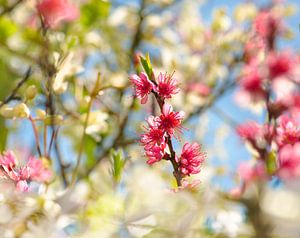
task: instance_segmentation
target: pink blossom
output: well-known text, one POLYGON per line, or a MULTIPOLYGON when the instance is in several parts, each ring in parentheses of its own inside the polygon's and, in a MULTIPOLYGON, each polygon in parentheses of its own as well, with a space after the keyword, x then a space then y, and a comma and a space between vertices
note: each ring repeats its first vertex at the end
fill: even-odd
POLYGON ((256 59, 252 59, 248 64, 244 66, 243 71, 243 75, 240 81, 240 84, 243 90, 249 93, 253 99, 261 99, 265 98, 266 93, 263 87, 263 76, 262 76, 259 68, 260 66, 257 60, 256 59))
POLYGON ((58 26, 61 21, 64 21, 69 22, 73 21, 79 17, 79 10, 72 4, 67 1, 69 0, 43 0, 37 5, 37 9, 39 13, 43 18, 45 25, 48 27, 54 28, 58 26))
POLYGON ((163 159, 163 158, 165 154, 165 149, 166 145, 164 143, 160 145, 155 145, 150 148, 145 148, 146 152, 146 156, 149 158, 147 162, 150 166, 151 165, 154 163, 158 162, 163 159))
POLYGON ((294 95, 287 96, 286 99, 286 105, 289 106, 289 112, 292 116, 294 118, 300 118, 300 95, 298 94, 292 94, 294 95))
POLYGON ((180 170, 182 174, 190 176, 192 174, 196 174, 200 172, 200 167, 202 163, 203 163, 205 158, 205 154, 201 151, 201 147, 199 144, 195 143, 189 144, 191 143, 185 143, 184 147, 183 145, 182 153, 179 159, 180 169, 180 170))
POLYGON ((293 120, 286 115, 282 115, 278 120, 279 124, 277 128, 276 127, 277 137, 277 141, 280 146, 282 146, 286 144, 294 144, 299 141, 300 137, 300 131, 299 127, 294 120, 293 120))
POLYGON ((257 140, 256 139, 262 136, 262 129, 261 124, 260 126, 257 122, 251 121, 249 122, 244 123, 246 124, 239 125, 236 129, 238 135, 242 138, 246 140, 253 141, 253 142, 257 140))
POLYGON ((229 194, 232 198, 236 199, 240 198, 243 193, 244 192, 242 187, 236 187, 232 188, 229 192, 229 194))
POLYGON ((27 164, 27 168, 29 168, 29 172, 30 176, 31 179, 40 182, 44 182, 49 181, 52 175, 51 171, 43 165, 43 161, 41 159, 37 159, 34 157, 30 157, 28 162, 27 164))
POLYGON ((286 145, 280 149, 279 154, 279 163, 278 176, 283 179, 289 179, 300 176, 300 144, 299 142, 293 145, 290 144, 286 145))
POLYGON ((280 76, 287 74, 291 71, 295 63, 294 58, 289 52, 283 52, 279 53, 275 52, 272 52, 268 54, 267 62, 269 70, 270 78, 273 79, 280 76))
POLYGON ((157 122, 159 123, 159 127, 162 131, 167 133, 171 136, 173 135, 175 130, 177 130, 181 131, 182 129, 181 123, 184 117, 184 112, 182 111, 178 112, 174 112, 173 109, 173 108, 170 104, 166 103, 163 106, 162 110, 162 114, 157 118, 157 122))
POLYGON ((147 148, 153 147, 155 144, 159 145, 165 142, 165 136, 164 138, 165 132, 161 130, 158 126, 159 126, 157 122, 155 122, 155 118, 152 116, 150 116, 147 121, 149 126, 147 129, 147 132, 141 135, 141 143, 147 148))
POLYGON ((131 75, 130 78, 131 82, 134 84, 135 88, 135 94, 140 100, 141 98, 141 103, 144 104, 147 102, 148 98, 148 96, 154 87, 154 84, 149 80, 147 75, 143 72, 141 72, 139 76, 135 74, 131 75))
POLYGON ((173 94, 175 94, 179 92, 178 84, 177 80, 172 77, 174 75, 171 75, 160 73, 158 76, 157 80, 158 82, 157 86, 155 86, 155 90, 161 98, 171 98, 173 94))
POLYGON ((3 155, 0 155, 0 165, 3 167, 5 167, 5 171, 6 170, 10 171, 11 170, 16 166, 17 162, 17 160, 13 152, 11 151, 6 151, 8 152, 4 152, 3 155))
POLYGON ((254 26, 255 30, 258 34, 260 36, 264 39, 268 40, 274 37, 275 33, 278 31, 279 25, 279 19, 276 17, 275 17, 273 13, 269 11, 261 11, 256 17, 254 21, 254 26))
POLYGON ((16 185, 17 190, 21 192, 27 192, 29 189, 28 184, 25 180, 21 180, 17 182, 16 185))
POLYGON ((253 165, 252 165, 248 162, 242 162, 238 167, 238 173, 241 179, 247 184, 251 182, 255 179, 261 179, 266 178, 266 170, 265 165, 262 161, 258 161, 253 165))
POLYGON ((16 187, 19 191, 27 191, 28 187, 27 182, 33 181, 42 182, 48 181, 52 174, 50 170, 43 165, 42 160, 35 159, 34 157, 30 157, 27 164, 20 166, 16 167, 17 160, 15 156, 12 151, 7 151, 9 152, 4 152, 0 159, 0 166, 2 169, 2 175, 6 178, 15 183, 16 187))
POLYGON ((199 179, 194 179, 196 180, 189 181, 186 179, 182 179, 181 184, 182 182, 182 188, 185 188, 192 189, 198 186, 201 182, 199 179))
POLYGON ((192 83, 188 85, 187 90, 187 91, 191 92, 190 91, 198 93, 201 96, 206 96, 210 95, 211 91, 211 88, 205 84, 200 82, 196 82, 198 83, 192 83))

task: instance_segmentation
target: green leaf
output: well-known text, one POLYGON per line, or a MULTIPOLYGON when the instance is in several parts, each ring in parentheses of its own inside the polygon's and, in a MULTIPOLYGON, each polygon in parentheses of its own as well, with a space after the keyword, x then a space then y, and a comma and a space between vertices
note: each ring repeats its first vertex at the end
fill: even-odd
POLYGON ((273 175, 274 173, 277 169, 276 154, 274 151, 271 151, 268 155, 266 163, 267 169, 267 171, 269 175, 273 175))
POLYGON ((111 3, 108 2, 103 0, 95 0, 91 1, 82 7, 81 12, 81 21, 84 26, 89 27, 96 23, 100 20, 104 19, 108 17, 110 11, 111 3))
POLYGON ((0 121, 0 129, 1 127, 0 134, 0 151, 6 150, 5 149, 6 147, 6 143, 8 135, 8 130, 5 125, 5 120, 1 118, 0 121))
POLYGON ((111 159, 112 165, 112 174, 114 181, 114 182, 118 183, 120 181, 124 166, 126 161, 121 150, 115 151, 113 148, 110 152, 111 159))
POLYGON ((12 21, 9 18, 5 17, 1 17, 0 20, 0 39, 3 43, 4 42, 17 31, 17 25, 12 21))
POLYGON ((147 52, 146 58, 145 58, 141 56, 140 57, 141 63, 145 71, 149 78, 150 79, 152 79, 153 74, 153 70, 150 59, 149 55, 147 52))

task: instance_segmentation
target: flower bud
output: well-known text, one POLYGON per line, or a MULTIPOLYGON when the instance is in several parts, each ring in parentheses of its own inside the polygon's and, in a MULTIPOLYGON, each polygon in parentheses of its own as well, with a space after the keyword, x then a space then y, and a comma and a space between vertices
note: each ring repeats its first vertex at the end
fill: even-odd
POLYGON ((25 92, 26 98, 26 99, 30 100, 34 99, 37 93, 37 89, 35 85, 33 85, 29 86, 26 90, 26 94, 25 92))
POLYGON ((46 112, 45 111, 41 109, 37 109, 36 112, 36 117, 37 115, 38 119, 43 120, 46 118, 46 112))
POLYGON ((28 118, 30 114, 30 110, 29 109, 25 103, 21 103, 17 105, 13 108, 13 110, 14 116, 18 118, 28 118))
POLYGON ((0 115, 4 117, 9 119, 14 117, 14 112, 13 108, 12 108, 7 105, 3 105, 0 109, 0 115))

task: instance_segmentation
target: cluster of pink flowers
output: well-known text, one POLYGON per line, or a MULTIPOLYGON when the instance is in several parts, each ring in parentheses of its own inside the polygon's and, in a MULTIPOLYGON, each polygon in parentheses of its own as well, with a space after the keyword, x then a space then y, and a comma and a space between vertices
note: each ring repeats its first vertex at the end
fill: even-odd
MULTIPOLYGON (((185 143, 182 150, 181 156, 178 157, 173 149, 172 143, 171 139, 182 132, 183 128, 181 124, 184 118, 184 112, 182 111, 178 112, 174 111, 172 106, 164 100, 169 99, 175 94, 179 92, 178 83, 173 77, 173 75, 160 73, 157 78, 149 79, 146 73, 142 72, 138 75, 135 74, 130 76, 130 80, 134 85, 136 97, 140 99, 142 104, 146 103, 150 93, 152 93, 161 109, 161 114, 157 116, 150 115, 147 120, 147 127, 145 127, 145 132, 141 136, 141 142, 145 150, 145 154, 148 158, 147 163, 151 165, 163 159, 167 160, 171 160, 174 168, 174 175, 181 179, 192 174, 196 174, 200 172, 200 168, 205 158, 205 154, 201 150, 201 146, 196 143, 185 143)), ((181 184, 182 186, 187 183, 186 182, 181 184)))
POLYGON ((0 155, 0 176, 4 179, 9 180, 14 183, 19 191, 28 191, 29 189, 28 182, 32 181, 41 182, 48 182, 52 175, 52 173, 50 170, 44 166, 42 160, 37 159, 34 157, 30 157, 26 164, 22 166, 18 166, 18 161, 16 157, 12 151, 7 151, 0 155))
POLYGON ((273 124, 269 124, 261 125, 256 122, 251 121, 237 127, 237 131, 238 135, 250 144, 257 153, 256 160, 253 166, 248 163, 243 163, 239 166, 238 171, 240 177, 244 183, 244 187, 257 179, 264 180, 276 175, 283 180, 287 180, 300 176, 300 120, 296 121, 287 114, 283 114, 277 118, 273 124), (267 165, 271 162, 273 167, 271 170, 267 170, 267 165), (275 160, 269 162, 270 158, 275 160))
MULTIPOLYGON (((271 88, 277 94, 282 97, 282 87, 276 90, 276 86, 279 83, 286 84, 291 81, 296 82, 299 75, 299 58, 290 51, 286 50, 277 51, 275 47, 276 36, 284 32, 284 29, 279 17, 276 13, 270 10, 262 10, 257 16, 254 22, 252 34, 252 39, 247 42, 244 49, 244 58, 246 63, 242 70, 242 75, 239 80, 240 89, 237 95, 238 103, 247 103, 263 101, 269 97, 271 88)), ((284 93, 289 95, 289 92, 284 93)))
POLYGON ((254 21, 254 27, 257 34, 264 39, 269 40, 273 39, 278 32, 279 32, 282 27, 281 26, 280 18, 279 17, 269 10, 261 10, 263 11, 259 12, 254 21))
POLYGON ((37 8, 38 12, 43 19, 44 23, 46 27, 55 28, 63 21, 67 22, 71 22, 79 17, 79 10, 72 4, 67 0, 43 0, 37 4, 37 8))
POLYGON ((242 76, 239 81, 241 98, 249 97, 248 103, 257 101, 264 102, 265 108, 268 116, 266 123, 262 125, 256 122, 251 121, 237 127, 237 134, 249 144, 256 151, 255 155, 256 159, 254 163, 243 163, 238 167, 239 175, 243 182, 242 188, 235 191, 243 192, 248 184, 256 180, 263 180, 276 176, 283 180, 286 180, 300 176, 300 104, 299 89, 298 85, 299 81, 299 72, 300 64, 299 57, 287 50, 277 50, 275 45, 277 36, 283 32, 283 27, 280 19, 271 8, 270 10, 262 10, 257 16, 254 22, 253 29, 253 41, 246 44, 244 51, 245 64, 242 70, 242 76), (259 47, 255 50, 255 43, 259 47))

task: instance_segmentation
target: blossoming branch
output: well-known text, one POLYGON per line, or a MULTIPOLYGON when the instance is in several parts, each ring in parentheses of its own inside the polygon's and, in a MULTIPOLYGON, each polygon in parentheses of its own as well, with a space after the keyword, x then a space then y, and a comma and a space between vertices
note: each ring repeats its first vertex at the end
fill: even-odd
POLYGON ((181 124, 184 117, 184 112, 182 111, 178 112, 174 111, 172 105, 167 102, 166 99, 171 99, 173 95, 178 93, 179 89, 177 80, 173 78, 173 74, 161 73, 156 78, 153 71, 149 57, 146 58, 140 57, 145 72, 140 72, 140 75, 134 74, 129 77, 135 89, 135 96, 140 99, 142 105, 148 101, 148 97, 151 93, 159 106, 161 114, 159 116, 151 115, 146 120, 148 125, 145 129, 145 133, 141 134, 141 138, 140 141, 144 148, 145 154, 148 159, 147 163, 151 165, 162 160, 170 161, 173 167, 173 174, 176 179, 177 185, 178 187, 191 185, 184 181, 184 177, 199 173, 201 165, 204 161, 206 155, 201 150, 201 146, 196 143, 185 143, 182 149, 182 153, 179 157, 175 151, 172 143, 172 139, 177 137, 184 129, 181 124))

